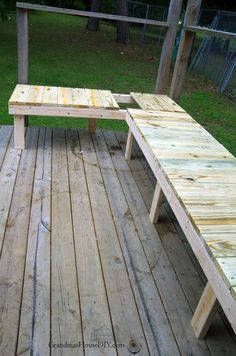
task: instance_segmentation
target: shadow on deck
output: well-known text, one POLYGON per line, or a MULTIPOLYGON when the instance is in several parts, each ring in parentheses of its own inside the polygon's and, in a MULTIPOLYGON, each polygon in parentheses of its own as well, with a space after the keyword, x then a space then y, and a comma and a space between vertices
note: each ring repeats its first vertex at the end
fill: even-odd
POLYGON ((1 322, 0 327, 0 356, 29 354, 42 355, 56 354, 75 355, 169 355, 236 355, 235 337, 223 315, 217 314, 206 339, 202 341, 196 340, 190 325, 190 321, 204 287, 204 277, 184 237, 167 204, 162 209, 159 223, 155 226, 150 223, 149 212, 154 190, 155 180, 146 161, 137 147, 134 159, 128 165, 124 156, 126 134, 121 132, 103 131, 91 136, 85 131, 28 127, 26 135, 26 149, 22 152, 13 149, 12 127, 3 125, 0 129, 0 293, 1 322))

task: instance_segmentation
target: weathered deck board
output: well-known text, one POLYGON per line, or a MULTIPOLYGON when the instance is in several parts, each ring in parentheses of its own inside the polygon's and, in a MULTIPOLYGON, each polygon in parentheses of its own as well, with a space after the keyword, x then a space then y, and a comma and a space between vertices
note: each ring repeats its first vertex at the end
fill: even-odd
MULTIPOLYGON (((218 314, 205 341, 198 342, 193 336, 189 323, 189 315, 195 308, 203 287, 203 282, 189 255, 186 242, 180 239, 165 210, 161 210, 160 223, 155 227, 149 222, 148 213, 153 194, 153 179, 144 158, 132 160, 128 166, 123 154, 126 137, 125 133, 99 132, 91 137, 86 131, 54 129, 52 137, 50 129, 27 128, 27 149, 22 152, 14 150, 10 141, 12 128, 2 126, 0 130, 0 148, 4 149, 0 174, 0 207, 4 209, 1 213, 0 228, 3 243, 0 258, 0 303, 1 307, 0 332, 0 354, 6 356, 23 353, 27 355, 34 354, 84 354, 82 347, 48 348, 48 342, 86 343, 106 340, 124 343, 125 347, 109 348, 85 348, 85 355, 130 355, 126 347, 135 348, 140 339, 143 345, 138 355, 170 355, 185 354, 208 355, 235 355, 236 345, 231 337, 231 329, 222 322, 218 314), (136 343, 129 342, 133 338, 136 343)), ((219 243, 213 231, 203 225, 212 244, 216 240, 215 251, 219 243)), ((226 232, 229 226, 223 225, 221 230, 226 232)))
MULTIPOLYGON (((82 340, 82 335, 81 318, 76 265, 74 243, 74 233, 72 223, 70 189, 68 175, 65 130, 56 128, 53 133, 52 164, 52 185, 51 212, 52 216, 51 249, 51 269, 52 273, 51 288, 51 343, 62 344, 68 343, 77 344, 78 340, 82 340)), ((70 348, 70 355, 83 355, 82 348, 70 348)), ((52 354, 57 354, 56 348, 52 348, 52 354)))
POLYGON ((22 302, 17 351, 17 354, 29 354, 49 355, 50 351, 48 345, 50 342, 50 251, 51 223, 50 212, 51 208, 50 204, 51 196, 51 129, 46 129, 40 128, 35 174, 29 228, 29 236, 27 249, 22 302))
MULTIPOLYGON (((26 250, 28 234, 28 228, 30 212, 35 165, 36 151, 38 136, 38 129, 34 128, 27 132, 26 139, 28 143, 29 149, 23 152, 19 166, 16 181, 5 232, 4 240, 0 262, 0 319, 3 324, 0 329, 0 355, 14 355, 16 350, 18 325, 20 313, 22 291, 22 287, 24 276, 24 270, 26 250)), ((15 155, 19 154, 16 150, 15 155)))
MULTIPOLYGON (((105 285, 102 272, 102 268, 97 243, 92 211, 82 156, 82 152, 79 143, 77 131, 68 130, 66 133, 67 141, 67 146, 68 166, 71 196, 72 213, 73 221, 73 226, 75 238, 75 248, 79 285, 79 293, 80 299, 83 330, 83 339, 86 344, 102 341, 114 341, 112 326, 107 298, 105 285)), ((111 348, 107 350, 107 355, 117 355, 116 350, 111 348)), ((87 355, 94 355, 94 349, 88 348, 85 353, 87 355)), ((96 355, 104 355, 104 350, 101 348, 96 350, 96 355)))
POLYGON ((116 342, 125 344, 125 348, 119 350, 119 355, 129 355, 130 351, 135 352, 140 351, 139 355, 148 355, 149 353, 135 301, 132 289, 130 283, 116 231, 106 192, 101 174, 92 142, 87 132, 80 132, 80 139, 87 179, 88 188, 90 196, 99 248, 103 266, 103 270, 107 293, 111 314, 116 342))

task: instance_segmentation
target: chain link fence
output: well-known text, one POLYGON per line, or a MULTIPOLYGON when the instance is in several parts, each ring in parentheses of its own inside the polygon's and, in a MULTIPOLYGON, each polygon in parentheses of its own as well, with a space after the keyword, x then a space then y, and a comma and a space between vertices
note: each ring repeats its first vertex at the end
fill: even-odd
MULTIPOLYGON (((205 36, 199 33, 196 37, 195 43, 197 50, 189 69, 191 71, 197 74, 203 75, 207 79, 219 88, 220 92, 236 102, 236 41, 222 38, 218 38, 214 36, 205 36)), ((236 33, 236 12, 229 12, 213 10, 202 10, 199 17, 199 25, 213 29, 236 33)))
MULTIPOLYGON (((156 5, 152 5, 136 1, 128 1, 129 16, 133 17, 142 18, 160 21, 166 21, 167 19, 168 7, 164 7, 156 5)), ((141 45, 145 43, 145 38, 151 38, 160 42, 161 43, 163 39, 164 31, 160 28, 156 26, 146 25, 134 25, 130 24, 130 30, 135 31, 139 33, 141 45)))

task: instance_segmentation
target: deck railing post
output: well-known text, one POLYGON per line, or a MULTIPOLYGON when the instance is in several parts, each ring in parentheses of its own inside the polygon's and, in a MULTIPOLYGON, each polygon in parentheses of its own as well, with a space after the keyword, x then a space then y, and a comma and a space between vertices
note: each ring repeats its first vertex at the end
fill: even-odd
POLYGON ((18 83, 21 84, 27 84, 28 82, 28 42, 29 38, 28 33, 28 10, 26 9, 17 8, 17 40, 18 62, 18 83))
MULTIPOLYGON (((28 18, 28 10, 26 9, 22 9, 17 7, 16 11, 17 15, 17 45, 18 67, 18 84, 27 84, 28 82, 28 61, 29 53, 28 55, 29 49, 28 51, 29 45, 29 39, 28 18)), ((28 126, 28 117, 25 117, 25 125, 28 126)))
POLYGON ((167 22, 169 26, 164 36, 164 40, 163 44, 158 73, 155 89, 155 93, 163 93, 165 89, 166 89, 168 85, 171 65, 172 55, 174 47, 175 40, 178 27, 178 23, 181 11, 182 5, 182 0, 171 0, 169 7, 168 13, 167 22))
MULTIPOLYGON (((170 91, 170 97, 177 102, 179 101, 183 86, 184 79, 187 69, 188 62, 190 56, 195 33, 189 31, 183 28, 179 47, 173 75, 172 80, 170 91)), ((189 0, 186 11, 185 16, 184 22, 184 26, 193 26, 197 24, 198 19, 202 0, 189 0)))

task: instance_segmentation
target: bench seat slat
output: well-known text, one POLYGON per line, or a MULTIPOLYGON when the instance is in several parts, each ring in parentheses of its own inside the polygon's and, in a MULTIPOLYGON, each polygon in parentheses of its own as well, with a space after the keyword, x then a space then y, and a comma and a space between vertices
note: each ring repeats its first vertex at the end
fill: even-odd
POLYGON ((57 105, 58 99, 58 87, 46 86, 44 88, 42 100, 42 106, 52 106, 56 107, 58 104, 57 105))
POLYGON ((10 104, 14 105, 25 105, 26 101, 26 97, 27 98, 29 94, 30 86, 26 85, 17 85, 15 88, 9 101, 10 104))
POLYGON ((112 94, 109 90, 99 90, 99 94, 104 108, 113 110, 118 109, 119 109, 119 106, 114 98, 112 94))
POLYGON ((184 112, 186 111, 182 108, 166 95, 155 94, 139 93, 131 92, 131 96, 140 107, 141 108, 145 110, 157 110, 175 112, 184 112))
POLYGON ((70 88, 58 87, 58 100, 57 102, 58 106, 65 107, 72 107, 73 105, 72 89, 70 88))
POLYGON ((83 88, 74 88, 72 89, 73 105, 74 107, 83 108, 87 108, 89 105, 88 100, 85 89, 83 88))
POLYGON ((35 86, 31 85, 29 90, 28 93, 28 94, 25 99, 25 105, 27 105, 33 103, 34 103, 35 106, 40 106, 42 104, 42 100, 44 88, 43 86, 35 86))

